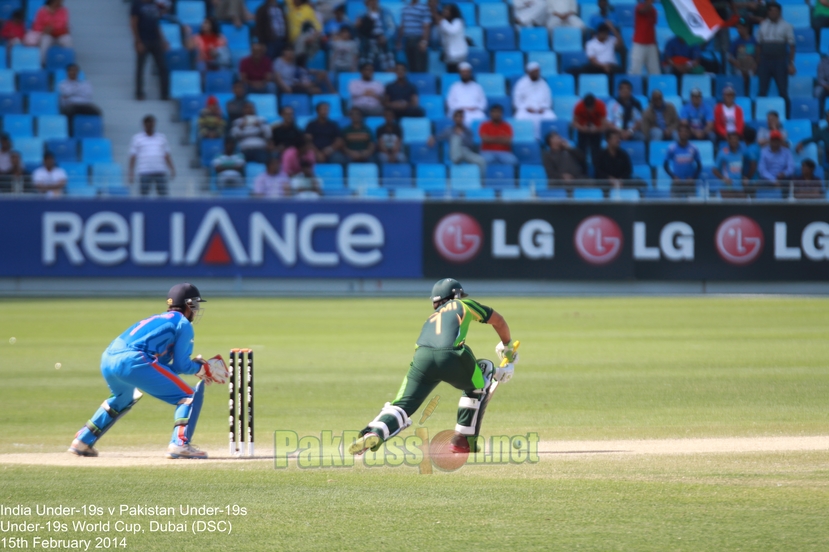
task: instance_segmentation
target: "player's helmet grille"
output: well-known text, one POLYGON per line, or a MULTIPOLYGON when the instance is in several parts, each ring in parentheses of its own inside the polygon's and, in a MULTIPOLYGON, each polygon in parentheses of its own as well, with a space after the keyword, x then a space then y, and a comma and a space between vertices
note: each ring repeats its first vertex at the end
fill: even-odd
POLYGON ((460 282, 452 278, 446 278, 437 282, 432 288, 431 299, 434 302, 440 301, 445 299, 466 297, 468 295, 464 292, 460 282))

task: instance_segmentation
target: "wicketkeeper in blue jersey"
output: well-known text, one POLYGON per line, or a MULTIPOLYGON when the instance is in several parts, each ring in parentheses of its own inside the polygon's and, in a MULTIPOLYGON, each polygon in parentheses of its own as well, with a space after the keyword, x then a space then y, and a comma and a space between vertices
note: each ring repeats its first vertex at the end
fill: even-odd
POLYGON ((203 315, 202 299, 198 290, 193 284, 181 283, 170 289, 167 300, 168 312, 149 317, 133 325, 111 343, 101 357, 101 372, 112 394, 78 432, 67 452, 80 456, 98 456, 94 445, 116 421, 126 414, 144 393, 176 406, 175 425, 167 453, 167 458, 207 458, 207 454, 193 446, 191 442, 203 401, 205 384, 227 382, 228 369, 220 355, 205 361, 200 355, 191 360, 194 338, 192 323, 203 315), (192 389, 179 375, 196 375, 201 381, 192 389))

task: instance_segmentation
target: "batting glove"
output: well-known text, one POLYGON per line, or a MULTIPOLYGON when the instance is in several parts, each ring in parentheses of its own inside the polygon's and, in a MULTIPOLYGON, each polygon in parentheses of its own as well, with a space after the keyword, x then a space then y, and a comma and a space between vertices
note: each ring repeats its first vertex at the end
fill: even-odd
MULTIPOLYGON (((514 374, 514 363, 509 363, 498 367, 495 372, 494 379, 502 384, 506 383, 511 380, 514 374)), ((517 354, 516 357, 517 361, 517 354)))
POLYGON ((501 361, 505 360, 509 363, 514 363, 516 356, 516 351, 518 347, 519 342, 515 340, 511 340, 506 344, 501 342, 497 345, 495 349, 496 353, 501 361))

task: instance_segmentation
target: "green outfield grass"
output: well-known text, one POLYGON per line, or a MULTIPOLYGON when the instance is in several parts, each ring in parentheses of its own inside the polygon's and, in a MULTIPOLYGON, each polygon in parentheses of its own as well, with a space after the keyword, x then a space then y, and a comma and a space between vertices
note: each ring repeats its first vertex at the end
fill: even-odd
MULTIPOLYGON (((241 504, 251 513, 235 522, 232 536, 144 533, 128 539, 132 550, 351 550, 374 541, 374 549, 405 549, 715 550, 829 550, 827 451, 659 456, 543 456, 539 464, 466 467, 456 472, 420 476, 415 468, 276 470, 266 463, 172 463, 159 467, 94 469, 0 465, 0 504, 241 504)), ((493 435, 538 432, 542 440, 829 435, 828 300, 811 298, 700 298, 560 299, 480 297, 504 315, 522 346, 515 378, 501 390, 487 412, 485 431, 493 435)), ((208 357, 235 347, 252 347, 256 353, 256 420, 259 452, 271 454, 273 430, 292 430, 305 435, 360 429, 393 397, 406 370, 422 322, 430 312, 429 299, 211 299, 196 332, 196 351, 208 357)), ((64 450, 75 433, 108 394, 98 368, 101 351, 127 326, 164 308, 162 300, 0 300, 0 421, 0 453, 56 453, 64 450)), ((148 396, 98 444, 100 450, 164 451, 171 430, 172 408, 148 396)), ((195 442, 206 448, 227 447, 227 389, 213 385, 208 391, 195 442)), ((453 427, 458 392, 441 385, 441 404, 427 423, 432 434, 453 427)), ((469 343, 479 357, 493 358, 497 335, 488 327, 472 327, 469 343)))

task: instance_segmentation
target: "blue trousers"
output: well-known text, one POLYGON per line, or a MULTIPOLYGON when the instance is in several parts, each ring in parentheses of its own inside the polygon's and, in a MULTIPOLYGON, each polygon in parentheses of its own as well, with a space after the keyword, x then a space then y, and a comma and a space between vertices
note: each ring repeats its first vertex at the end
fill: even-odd
POLYGON ((175 373, 144 353, 131 351, 115 354, 104 352, 101 361, 101 372, 112 394, 99 408, 87 424, 77 433, 76 438, 91 446, 114 422, 122 411, 131 405, 136 388, 169 404, 176 405, 175 424, 171 442, 180 445, 188 443, 194 429, 198 411, 194 412, 194 419, 190 420, 195 391, 175 373))

